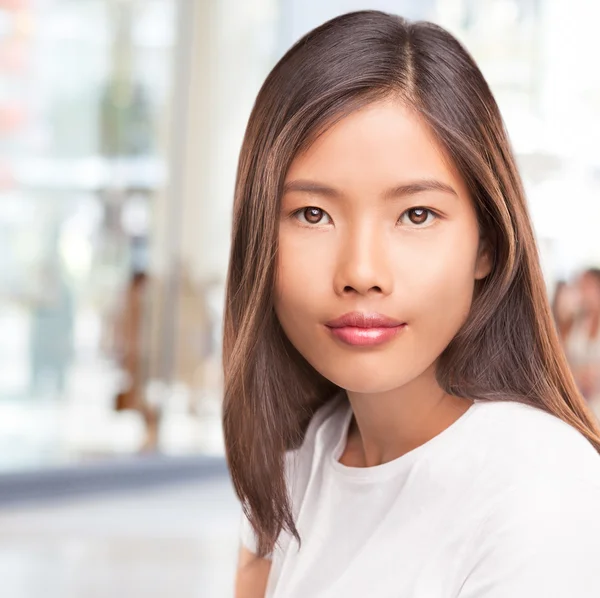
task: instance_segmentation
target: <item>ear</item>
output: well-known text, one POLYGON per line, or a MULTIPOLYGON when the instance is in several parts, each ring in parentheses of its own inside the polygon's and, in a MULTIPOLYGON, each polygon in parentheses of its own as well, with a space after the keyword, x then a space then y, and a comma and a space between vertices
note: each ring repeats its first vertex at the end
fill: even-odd
POLYGON ((492 256, 492 249, 491 245, 487 239, 481 237, 479 245, 477 258, 475 266, 475 279, 480 280, 488 276, 491 271, 493 263, 492 256))

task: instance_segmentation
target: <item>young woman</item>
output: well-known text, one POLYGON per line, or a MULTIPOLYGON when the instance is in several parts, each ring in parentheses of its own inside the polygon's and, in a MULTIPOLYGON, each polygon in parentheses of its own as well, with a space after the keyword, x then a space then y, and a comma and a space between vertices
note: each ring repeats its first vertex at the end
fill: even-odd
POLYGON ((229 468, 244 512, 236 593, 237 597, 310 598, 451 598, 600 597, 600 434, 573 382, 553 324, 521 183, 497 106, 480 71, 464 48, 447 31, 429 23, 412 23, 382 12, 362 11, 337 17, 306 35, 279 61, 261 88, 243 141, 236 186, 224 338, 224 430, 229 468))

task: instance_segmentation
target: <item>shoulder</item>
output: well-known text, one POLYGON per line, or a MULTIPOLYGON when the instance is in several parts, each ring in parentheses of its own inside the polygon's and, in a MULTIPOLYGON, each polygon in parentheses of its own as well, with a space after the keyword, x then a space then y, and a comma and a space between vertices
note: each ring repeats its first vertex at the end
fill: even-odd
POLYGON ((597 559, 600 552, 600 519, 597 514, 600 501, 600 486, 584 482, 571 483, 562 488, 543 480, 535 479, 512 488, 496 502, 481 526, 473 544, 472 558, 468 562, 468 571, 458 598, 506 598, 527 598, 531 596, 592 598, 600 595, 600 571, 597 566, 597 559))
POLYGON ((556 416, 537 407, 512 401, 478 404, 477 431, 479 446, 479 459, 482 466, 492 471, 501 487, 523 483, 526 487, 529 480, 533 479, 550 483, 563 484, 570 480, 600 485, 600 456, 594 447, 581 432, 556 416))
MULTIPOLYGON (((321 447, 323 438, 330 438, 336 423, 342 415, 347 401, 344 393, 338 392, 317 409, 310 420, 301 445, 297 448, 286 451, 284 458, 284 471, 288 495, 290 499, 293 516, 296 517, 309 481, 314 461, 320 458, 318 447, 321 447)), ((241 534, 242 544, 252 552, 256 552, 256 538, 255 533, 245 514, 242 512, 241 523, 241 534)), ((285 530, 279 538, 278 550, 282 551, 291 538, 285 530)), ((266 558, 273 559, 273 553, 266 558)))
POLYGON ((480 433, 486 437, 481 443, 482 467, 478 480, 483 516, 472 539, 472 549, 460 598, 523 598, 531 596, 592 598, 600 595, 600 571, 596 565, 600 550, 600 457, 594 448, 580 432, 559 418, 535 407, 518 403, 494 403, 483 407, 479 412, 480 433))

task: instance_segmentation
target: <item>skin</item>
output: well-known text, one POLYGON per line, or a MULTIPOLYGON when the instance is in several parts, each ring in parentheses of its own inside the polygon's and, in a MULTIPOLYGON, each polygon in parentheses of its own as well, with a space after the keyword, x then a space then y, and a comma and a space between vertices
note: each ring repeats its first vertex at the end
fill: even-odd
POLYGON ((263 598, 265 594, 271 565, 271 561, 264 558, 259 558, 244 546, 242 545, 239 552, 234 592, 235 598, 263 598))
POLYGON ((588 315, 595 316, 600 312, 600 282, 596 279, 594 275, 587 273, 583 273, 578 282, 578 288, 581 304, 584 314, 588 315))
POLYGON ((472 301, 475 281, 488 275, 491 268, 487 245, 480 235, 474 205, 462 180, 424 122, 404 104, 391 100, 370 105, 340 120, 293 161, 287 173, 281 205, 275 311, 286 334, 295 347, 317 371, 347 391, 354 416, 341 462, 358 467, 374 466, 395 459, 434 437, 458 419, 472 405, 472 401, 447 395, 435 380, 436 361, 467 318, 472 301), (379 312, 407 324, 393 339, 376 346, 350 346, 337 339, 325 325, 329 320, 351 311, 379 312), (413 188, 386 198, 386 189, 432 180, 449 187, 452 191, 413 188), (329 192, 298 189, 308 182, 333 189, 329 192))

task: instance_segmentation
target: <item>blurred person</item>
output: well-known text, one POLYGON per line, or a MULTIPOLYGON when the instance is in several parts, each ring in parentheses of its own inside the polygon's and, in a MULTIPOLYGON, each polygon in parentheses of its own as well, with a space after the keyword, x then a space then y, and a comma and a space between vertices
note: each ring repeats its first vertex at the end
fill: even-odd
POLYGON ((140 450, 151 451, 156 449, 158 442, 159 414, 157 409, 146 401, 144 390, 143 360, 142 332, 144 313, 144 306, 148 284, 148 276, 144 270, 134 269, 126 287, 122 305, 115 328, 115 333, 122 371, 126 374, 125 384, 116 395, 114 405, 116 411, 129 410, 136 410, 143 416, 146 432, 146 439, 140 450))
POLYGON ((184 384, 188 395, 188 412, 193 415, 198 415, 206 384, 206 370, 207 360, 211 352, 210 339, 210 321, 206 304, 205 287, 196 280, 187 264, 182 263, 180 267, 179 290, 177 297, 177 320, 175 372, 176 380, 184 384))
POLYGON ((600 418, 600 269, 591 268, 583 272, 576 284, 579 295, 579 308, 574 313, 568 334, 565 339, 566 352, 576 381, 584 397, 589 403, 596 415, 600 418))
POLYGON ((558 281, 555 287, 552 303, 552 311, 559 336, 564 346, 568 342, 569 334, 573 327, 579 308, 579 294, 577 286, 564 281, 558 281))
POLYGON ((223 424, 228 465, 243 511, 236 591, 237 598, 365 597, 464 598, 599 597, 600 573, 595 563, 600 550, 600 430, 573 380, 553 322, 522 186, 497 104, 480 70, 460 43, 441 27, 375 11, 361 11, 336 17, 301 38, 276 65, 259 91, 242 144, 234 199, 232 241, 226 293, 223 344, 224 387, 223 424))

